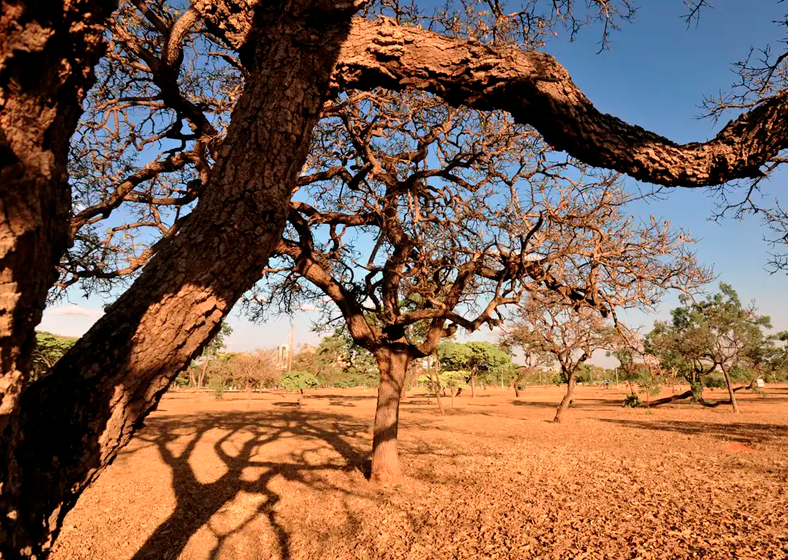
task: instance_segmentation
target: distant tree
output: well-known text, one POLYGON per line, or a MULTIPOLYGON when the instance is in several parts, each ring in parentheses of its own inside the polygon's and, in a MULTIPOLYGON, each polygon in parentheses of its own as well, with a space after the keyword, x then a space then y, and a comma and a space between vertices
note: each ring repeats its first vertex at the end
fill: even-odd
POLYGON ((279 380, 279 385, 286 390, 291 391, 299 391, 300 394, 298 402, 300 403, 304 396, 304 390, 312 388, 316 388, 320 386, 320 382, 318 378, 309 372, 303 371, 291 371, 283 374, 279 380))
POLYGON ((523 353, 524 366, 518 369, 516 378, 513 384, 516 398, 520 396, 519 392, 523 385, 529 379, 541 382, 543 372, 555 364, 555 359, 552 353, 544 351, 539 338, 531 336, 528 327, 521 324, 514 324, 505 331, 500 338, 499 343, 503 348, 510 352, 515 348, 519 348, 523 353))
POLYGON ((274 350, 257 350, 249 353, 236 353, 223 356, 223 359, 217 360, 211 371, 211 377, 220 376, 224 384, 237 389, 249 391, 273 385, 279 380, 282 373, 276 362, 277 357, 274 350))
MULTIPOLYGON (((232 327, 222 322, 220 328, 214 337, 204 349, 201 355, 202 359, 202 363, 198 379, 196 383, 196 387, 199 391, 203 386, 207 370, 210 362, 218 355, 226 349, 226 339, 233 331, 232 327)), ((193 374, 189 368, 190 374, 193 374)))
POLYGON ((721 370, 729 395, 730 403, 735 414, 739 412, 731 377, 734 367, 745 367, 759 362, 771 342, 764 332, 763 328, 771 328, 770 318, 758 314, 754 304, 743 306, 737 293, 729 284, 720 283, 719 292, 708 296, 703 301, 694 301, 685 295, 680 298, 680 307, 671 311, 672 323, 657 321, 647 340, 647 347, 661 357, 665 366, 678 368, 691 384, 695 394, 702 391, 703 377, 717 369, 721 370))
POLYGON ((574 391, 579 367, 590 358, 594 350, 604 348, 610 344, 615 332, 609 321, 589 309, 575 309, 569 308, 556 299, 532 298, 521 304, 517 326, 510 335, 511 344, 516 343, 526 348, 552 354, 560 367, 562 377, 567 386, 566 392, 556 411, 554 422, 561 422, 565 411, 570 405, 574 391))
POLYGON ((640 379, 648 375, 648 369, 644 361, 644 354, 640 339, 632 334, 626 337, 614 334, 609 344, 609 350, 605 355, 615 358, 619 363, 617 370, 619 380, 627 384, 629 388, 630 394, 627 398, 627 403, 639 402, 637 395, 636 387, 640 379))
POLYGON ((470 372, 466 370, 442 370, 437 374, 425 375, 419 378, 420 383, 429 384, 433 389, 439 399, 439 393, 445 393, 448 389, 451 399, 451 405, 454 406, 454 400, 467 385, 467 381, 470 377, 470 372))
POLYGON ((378 371, 374 356, 367 350, 356 343, 345 327, 339 327, 329 336, 322 338, 315 352, 316 369, 312 370, 321 380, 321 384, 339 387, 366 386, 375 387, 378 383, 378 371))
POLYGON ((783 331, 767 336, 765 343, 760 347, 748 353, 748 358, 755 373, 768 381, 781 381, 788 380, 788 331, 783 331))
POLYGON ((76 342, 79 339, 75 337, 65 337, 42 331, 36 331, 36 345, 33 354, 33 370, 32 379, 35 380, 46 374, 46 373, 76 342))
POLYGON ((498 345, 488 342, 468 342, 464 343, 446 342, 438 346, 438 355, 442 368, 453 371, 464 370, 469 373, 465 383, 470 384, 472 398, 474 398, 476 382, 481 376, 496 375, 500 367, 511 364, 511 356, 498 345))

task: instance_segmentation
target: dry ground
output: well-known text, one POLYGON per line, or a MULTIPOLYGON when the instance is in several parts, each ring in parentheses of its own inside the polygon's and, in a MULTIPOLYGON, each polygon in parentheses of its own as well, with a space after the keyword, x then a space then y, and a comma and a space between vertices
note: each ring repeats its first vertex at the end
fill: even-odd
MULTIPOLYGON (((529 388, 519 399, 496 388, 458 399, 455 408, 442 418, 422 394, 413 394, 403 403, 401 417, 401 456, 408 479, 402 487, 381 488, 365 480, 374 408, 373 390, 319 391, 307 398, 302 408, 295 407, 295 396, 282 394, 228 395, 219 402, 213 396, 170 393, 118 459, 82 497, 67 519, 52 559, 251 559, 634 558, 788 558, 788 387, 769 387, 765 396, 740 394, 742 414, 735 416, 726 407, 708 408, 684 404, 649 411, 620 408, 623 393, 580 386, 565 424, 550 423, 561 388, 529 388)), ((705 396, 723 398, 723 390, 705 396)))

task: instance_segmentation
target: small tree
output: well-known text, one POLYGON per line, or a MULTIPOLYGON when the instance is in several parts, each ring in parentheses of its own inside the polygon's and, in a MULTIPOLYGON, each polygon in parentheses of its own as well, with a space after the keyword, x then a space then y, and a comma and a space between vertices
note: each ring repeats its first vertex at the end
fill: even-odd
POLYGON ((532 298, 521 305, 521 311, 517 326, 509 336, 512 344, 516 343, 525 349, 542 351, 552 354, 560 367, 562 379, 567 385, 566 392, 556 411, 554 422, 561 422, 565 411, 570 405, 576 383, 576 376, 580 365, 590 358, 595 349, 603 348, 610 344, 614 332, 609 322, 593 310, 587 309, 572 310, 554 299, 538 299, 532 298))
POLYGON ((298 400, 299 406, 304 396, 304 389, 316 388, 320 386, 320 382, 318 378, 309 372, 303 371, 291 371, 283 374, 279 381, 279 385, 284 389, 288 391, 299 391, 300 395, 298 400))
POLYGON ((469 342, 465 343, 447 342, 440 345, 438 349, 438 355, 442 367, 452 371, 464 370, 468 372, 466 383, 470 383, 472 399, 474 398, 476 382, 480 377, 498 374, 498 368, 511 363, 511 357, 498 345, 487 342, 469 342))

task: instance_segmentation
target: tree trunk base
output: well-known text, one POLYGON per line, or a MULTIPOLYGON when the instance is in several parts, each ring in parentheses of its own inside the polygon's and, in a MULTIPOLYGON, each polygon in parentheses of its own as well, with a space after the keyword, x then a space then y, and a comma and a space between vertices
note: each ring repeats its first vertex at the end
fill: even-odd
POLYGON ((405 478, 401 472, 392 472, 386 471, 377 473, 373 472, 370 477, 371 482, 384 486, 395 486, 404 484, 405 478))

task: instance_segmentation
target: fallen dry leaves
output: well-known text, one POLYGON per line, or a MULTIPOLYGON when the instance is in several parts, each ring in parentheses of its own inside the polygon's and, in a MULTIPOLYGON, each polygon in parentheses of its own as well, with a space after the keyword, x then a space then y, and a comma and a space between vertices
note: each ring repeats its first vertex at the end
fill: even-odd
POLYGON ((569 419, 560 426, 549 422, 560 396, 559 388, 530 388, 519 398, 492 388, 473 399, 462 396, 443 418, 421 393, 409 397, 401 408, 401 456, 408 479, 403 486, 379 488, 363 477, 371 438, 374 392, 369 390, 319 391, 297 409, 294 396, 271 393, 247 397, 228 395, 221 402, 208 395, 169 393, 135 439, 70 513, 52 559, 371 559, 527 559, 788 558, 788 387, 767 387, 767 396, 742 395, 742 415, 684 404, 649 411, 620 408, 621 393, 580 386, 569 419))

